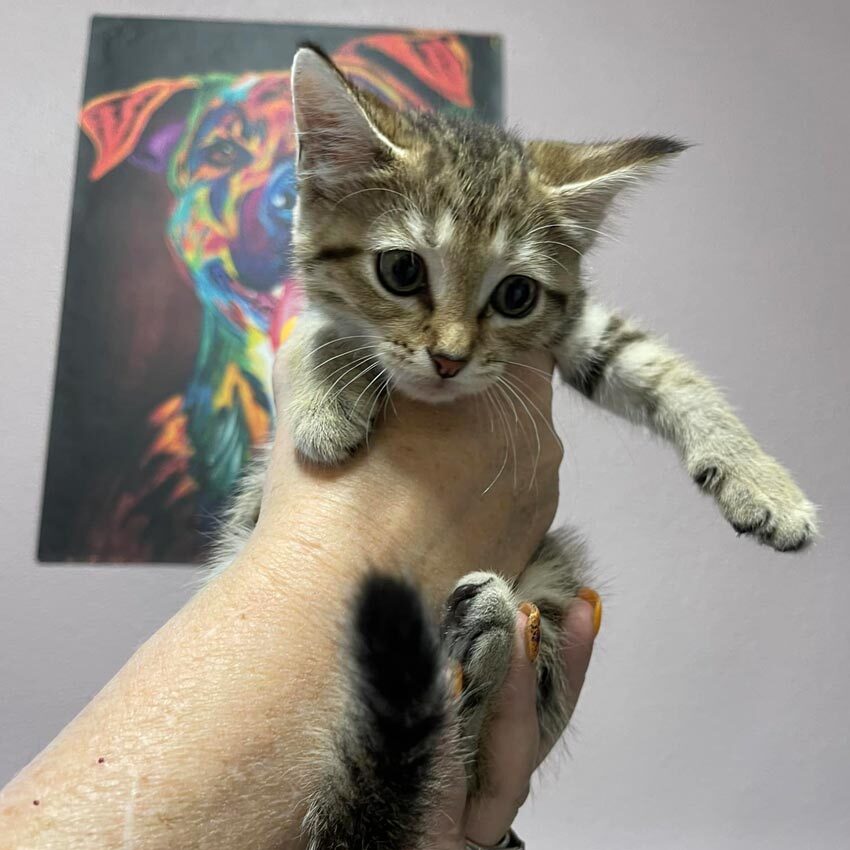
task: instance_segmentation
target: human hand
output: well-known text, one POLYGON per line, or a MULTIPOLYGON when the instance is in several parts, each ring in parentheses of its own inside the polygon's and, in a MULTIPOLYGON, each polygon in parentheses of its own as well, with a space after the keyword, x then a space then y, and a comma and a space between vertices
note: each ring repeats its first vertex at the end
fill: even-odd
MULTIPOLYGON (((306 547, 327 552, 329 565, 359 561, 411 572, 434 604, 441 603, 459 576, 478 568, 494 569, 508 576, 520 573, 553 519, 558 497, 558 470, 563 450, 553 431, 551 415, 551 357, 534 353, 507 377, 518 391, 510 408, 508 395, 470 398, 439 406, 398 397, 377 422, 368 444, 347 463, 337 468, 323 468, 298 460, 288 432, 285 405, 279 405, 277 434, 266 485, 260 520, 252 545, 262 547, 263 560, 273 565, 276 540, 296 527, 306 547)), ((275 398, 286 399, 288 391, 285 354, 275 368, 275 398)))
MULTIPOLYGON (((536 709, 537 672, 525 653, 525 613, 518 612, 512 665, 502 691, 500 703, 489 731, 489 762, 493 767, 486 795, 473 800, 467 798, 462 768, 458 765, 458 776, 448 792, 443 815, 435 828, 432 850, 465 850, 467 839, 485 848, 497 845, 507 833, 529 792, 531 776, 549 752, 541 748, 536 709)), ((598 620, 594 623, 594 609, 588 602, 578 599, 570 604, 566 614, 562 658, 570 691, 578 698, 591 657, 598 620)))

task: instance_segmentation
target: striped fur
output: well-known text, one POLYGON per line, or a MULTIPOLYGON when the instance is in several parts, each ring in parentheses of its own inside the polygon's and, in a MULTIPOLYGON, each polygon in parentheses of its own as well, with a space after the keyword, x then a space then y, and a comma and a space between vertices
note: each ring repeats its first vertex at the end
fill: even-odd
POLYGON ((590 302, 575 330, 554 352, 563 378, 592 401, 638 424, 645 425, 677 447, 689 475, 701 489, 713 496, 724 516, 738 533, 748 534, 779 551, 796 551, 810 542, 816 531, 815 510, 780 463, 764 452, 715 387, 682 358, 633 323, 590 302))

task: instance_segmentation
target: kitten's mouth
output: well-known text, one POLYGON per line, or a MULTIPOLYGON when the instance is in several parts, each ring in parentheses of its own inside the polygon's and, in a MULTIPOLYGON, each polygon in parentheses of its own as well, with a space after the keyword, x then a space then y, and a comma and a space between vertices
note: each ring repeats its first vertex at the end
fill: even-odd
POLYGON ((434 404, 446 404, 463 397, 474 395, 485 389, 486 380, 478 371, 477 366, 471 363, 461 374, 451 378, 440 377, 427 357, 420 351, 418 362, 411 356, 401 357, 393 350, 382 352, 381 365, 390 377, 393 389, 413 399, 434 404))
POLYGON ((473 394, 475 390, 471 387, 436 377, 432 379, 413 378, 405 375, 396 375, 393 380, 393 388, 410 398, 431 403, 448 403, 467 395, 473 394))

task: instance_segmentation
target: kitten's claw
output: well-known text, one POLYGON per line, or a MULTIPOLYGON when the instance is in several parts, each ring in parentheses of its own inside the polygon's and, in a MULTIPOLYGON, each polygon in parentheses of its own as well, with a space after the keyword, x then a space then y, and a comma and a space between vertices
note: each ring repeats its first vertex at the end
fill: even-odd
POLYGON ((725 517, 739 534, 750 535, 778 551, 796 551, 805 547, 817 533, 816 510, 783 467, 772 458, 759 452, 744 462, 738 461, 731 464, 719 458, 703 459, 691 464, 692 475, 699 487, 713 495, 725 517))

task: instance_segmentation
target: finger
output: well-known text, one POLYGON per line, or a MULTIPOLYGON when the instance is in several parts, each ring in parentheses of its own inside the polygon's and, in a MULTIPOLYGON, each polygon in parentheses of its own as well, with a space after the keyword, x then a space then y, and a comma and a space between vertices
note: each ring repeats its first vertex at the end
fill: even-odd
MULTIPOLYGON (((601 618, 601 602, 595 592, 583 589, 581 597, 574 600, 569 604, 565 615, 561 657, 568 689, 568 697, 575 704, 582 689, 591 658, 595 638, 601 618)), ((538 765, 545 759, 556 741, 550 741, 541 749, 538 760, 538 765)))
POLYGON ((584 599, 578 599, 572 602, 568 609, 565 622, 563 646, 563 660, 565 665, 567 682, 573 695, 577 698, 583 686, 592 654, 596 631, 594 606, 584 599))
POLYGON ((449 781, 440 792, 440 803, 436 808, 433 824, 429 827, 429 832, 434 838, 433 844, 428 846, 436 850, 459 850, 465 846, 466 827, 465 812, 467 797, 467 789, 465 771, 458 765, 449 781))
MULTIPOLYGON (((436 809, 434 821, 428 832, 435 837, 432 850, 460 850, 464 848, 467 796, 467 781, 465 768, 460 759, 447 760, 441 785, 439 803, 436 809)), ((446 670, 446 676, 450 692, 456 700, 460 694, 460 668, 453 665, 446 670)))
POLYGON ((536 711, 537 671, 527 652, 529 615, 521 610, 516 619, 514 648, 510 670, 502 690, 485 745, 488 784, 483 796, 471 802, 466 828, 467 838, 486 846, 498 843, 509 829, 519 808, 527 797, 531 777, 539 749, 539 730, 536 711))

